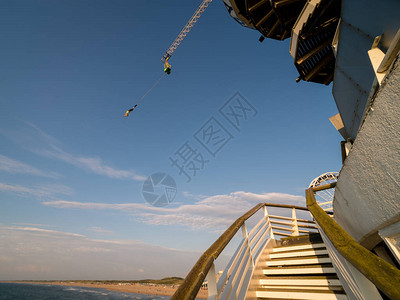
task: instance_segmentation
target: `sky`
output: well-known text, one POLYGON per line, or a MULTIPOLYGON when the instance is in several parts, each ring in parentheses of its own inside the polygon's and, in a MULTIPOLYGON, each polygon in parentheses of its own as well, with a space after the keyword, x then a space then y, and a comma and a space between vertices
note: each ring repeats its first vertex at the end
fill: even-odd
POLYGON ((0 280, 26 279, 134 279, 185 276, 197 259, 235 219, 261 201, 305 206, 304 191, 313 179, 323 173, 341 169, 340 136, 328 119, 338 112, 329 86, 294 81, 299 76, 289 53, 289 41, 258 40, 260 33, 243 27, 231 19, 221 1, 214 1, 171 58, 172 73, 163 77, 159 83, 127 118, 121 117, 164 75, 161 58, 201 2, 178 0, 162 1, 110 0, 30 1, 4 1, 0 15, 0 34, 2 38, 0 84, 0 204, 0 280), (165 207, 153 206, 142 192, 148 177, 159 172, 176 182, 176 194, 165 207))

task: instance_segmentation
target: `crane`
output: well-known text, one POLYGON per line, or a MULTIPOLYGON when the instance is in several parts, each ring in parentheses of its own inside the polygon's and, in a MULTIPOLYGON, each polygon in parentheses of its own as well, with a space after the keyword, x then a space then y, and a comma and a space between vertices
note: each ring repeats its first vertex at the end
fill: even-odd
POLYGON ((161 59, 164 63, 164 72, 167 74, 163 74, 157 81, 144 95, 132 108, 126 111, 123 117, 128 117, 129 115, 138 105, 153 88, 155 88, 164 76, 171 73, 171 66, 168 61, 174 52, 182 42, 187 35, 210 4, 214 0, 204 0, 201 4, 197 9, 193 15, 172 44, 161 59))
POLYGON ((214 0, 203 0, 203 1, 197 9, 186 25, 184 27, 180 33, 161 59, 164 63, 164 72, 168 73, 169 75, 171 71, 171 67, 168 61, 174 52, 182 42, 187 35, 207 8, 211 3, 214 0))

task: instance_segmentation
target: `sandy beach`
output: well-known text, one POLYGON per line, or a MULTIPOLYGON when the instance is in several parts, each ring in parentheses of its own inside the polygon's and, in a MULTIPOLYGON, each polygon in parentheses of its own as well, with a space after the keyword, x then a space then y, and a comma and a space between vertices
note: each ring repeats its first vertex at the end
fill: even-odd
MULTIPOLYGON (((78 286, 83 287, 98 288, 121 292, 132 293, 146 294, 153 295, 172 296, 178 287, 178 286, 163 285, 151 284, 129 283, 114 283, 110 284, 100 283, 89 283, 53 281, 28 281, 30 282, 22 281, 14 281, 14 283, 44 284, 58 285, 69 286, 78 286)), ((201 289, 197 297, 203 299, 207 299, 208 295, 207 290, 201 289)))

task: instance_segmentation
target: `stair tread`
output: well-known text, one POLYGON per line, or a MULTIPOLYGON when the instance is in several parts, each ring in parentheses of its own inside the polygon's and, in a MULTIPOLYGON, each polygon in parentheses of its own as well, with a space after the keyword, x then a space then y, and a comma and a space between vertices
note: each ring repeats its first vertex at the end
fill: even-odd
POLYGON ((267 277, 263 276, 262 278, 264 279, 273 280, 283 280, 287 279, 300 280, 318 280, 322 279, 333 280, 338 280, 338 277, 335 275, 312 275, 308 276, 281 276, 267 277))
POLYGON ((285 257, 271 258, 267 260, 270 261, 278 261, 283 260, 287 261, 301 260, 309 260, 317 258, 329 258, 329 255, 327 254, 323 254, 319 255, 313 255, 297 257, 285 257))
POLYGON ((295 274, 330 274, 336 274, 336 272, 332 265, 311 265, 307 266, 300 266, 278 267, 269 267, 262 270, 262 274, 272 276, 275 275, 282 275, 289 276, 295 274))
POLYGON ((257 290, 257 292, 269 291, 274 292, 285 292, 296 293, 294 292, 301 293, 309 293, 328 294, 345 294, 345 292, 343 289, 339 290, 323 290, 303 289, 291 289, 290 291, 284 288, 280 288, 274 289, 276 288, 266 288, 258 287, 257 290))
POLYGON ((293 248, 305 246, 309 246, 313 248, 320 246, 321 247, 326 247, 324 243, 320 242, 313 243, 307 242, 298 244, 285 245, 276 247, 275 246, 273 250, 278 249, 280 251, 282 251, 289 248, 293 248))
POLYGON ((345 294, 345 292, 342 286, 310 286, 312 285, 306 286, 293 286, 289 285, 285 286, 286 285, 272 286, 262 285, 256 290, 261 291, 290 291, 288 292, 300 291, 309 292, 314 291, 318 292, 327 291, 331 291, 335 293, 338 293, 345 294))
MULTIPOLYGON (((306 248, 295 249, 282 251, 272 252, 269 254, 285 254, 298 253, 310 251, 325 250, 327 250, 325 246, 326 245, 322 245, 318 247, 306 248)), ((281 247, 283 248, 273 248, 275 249, 279 249, 281 250, 286 247, 281 247)), ((287 248, 292 248, 292 246, 287 246, 287 248)))
POLYGON ((268 269, 291 269, 304 268, 308 268, 325 267, 332 267, 334 266, 330 263, 322 263, 324 264, 311 265, 297 266, 299 265, 289 266, 272 266, 263 268, 263 270, 268 269))
POLYGON ((267 287, 279 287, 284 286, 292 288, 295 287, 305 287, 309 286, 316 287, 327 287, 325 288, 334 287, 342 287, 342 285, 339 279, 316 279, 312 280, 308 279, 295 280, 291 279, 282 279, 278 280, 264 279, 260 279, 258 283, 258 286, 267 287))
POLYGON ((328 256, 324 257, 318 256, 320 257, 299 257, 294 259, 292 258, 286 258, 272 259, 265 262, 266 265, 270 267, 271 266, 292 266, 313 265, 318 265, 326 263, 331 263, 331 259, 328 256))

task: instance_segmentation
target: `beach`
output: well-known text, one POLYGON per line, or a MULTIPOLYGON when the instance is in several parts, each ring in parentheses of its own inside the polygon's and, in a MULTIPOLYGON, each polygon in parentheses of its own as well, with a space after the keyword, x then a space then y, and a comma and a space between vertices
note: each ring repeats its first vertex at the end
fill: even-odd
MULTIPOLYGON (((172 296, 179 286, 171 285, 152 284, 136 283, 100 283, 90 282, 86 283, 69 281, 68 282, 60 281, 12 281, 15 283, 43 284, 50 285, 76 286, 83 287, 97 288, 120 292, 144 294, 166 296, 172 296)), ((207 299, 208 295, 208 291, 204 289, 201 289, 198 294, 196 298, 207 299)))

